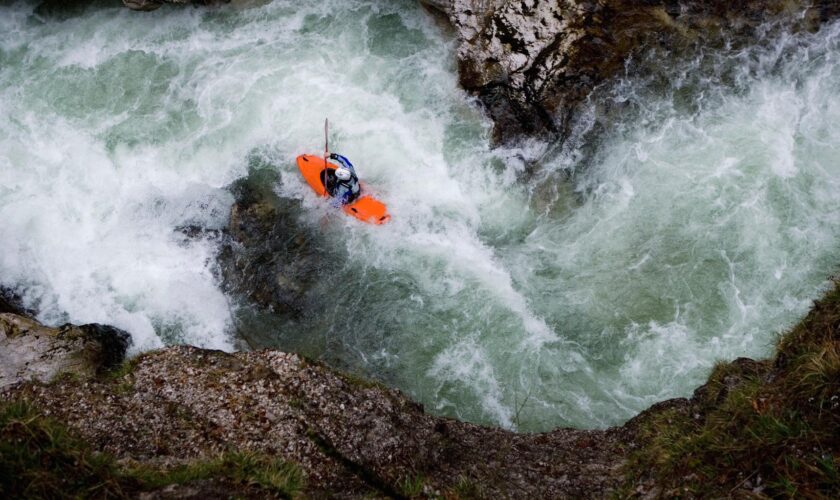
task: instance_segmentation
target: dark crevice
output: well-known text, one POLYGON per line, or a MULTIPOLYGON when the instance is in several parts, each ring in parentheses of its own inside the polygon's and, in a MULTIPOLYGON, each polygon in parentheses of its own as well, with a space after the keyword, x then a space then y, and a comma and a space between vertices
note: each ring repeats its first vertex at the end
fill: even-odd
POLYGON ((397 491, 389 484, 372 471, 360 464, 347 457, 336 448, 329 438, 316 431, 309 425, 306 432, 307 437, 316 445, 323 454, 331 458, 339 463, 349 472, 374 490, 391 498, 403 499, 408 498, 401 493, 397 491))

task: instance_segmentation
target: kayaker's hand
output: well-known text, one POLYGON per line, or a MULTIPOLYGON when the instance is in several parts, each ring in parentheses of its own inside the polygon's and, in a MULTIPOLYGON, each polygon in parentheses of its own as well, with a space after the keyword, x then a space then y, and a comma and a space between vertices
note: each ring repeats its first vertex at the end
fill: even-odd
POLYGON ((330 153, 329 155, 329 159, 333 159, 333 160, 337 159, 337 156, 339 156, 335 153, 330 153))

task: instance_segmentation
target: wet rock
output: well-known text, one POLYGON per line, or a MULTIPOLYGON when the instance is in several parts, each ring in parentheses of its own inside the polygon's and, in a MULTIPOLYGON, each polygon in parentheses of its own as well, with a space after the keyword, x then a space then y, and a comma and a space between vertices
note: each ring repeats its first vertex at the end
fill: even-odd
POLYGON ((680 48, 706 43, 724 37, 743 36, 751 42, 756 28, 766 21, 782 16, 794 20, 802 28, 813 29, 814 25, 836 17, 840 9, 834 1, 783 0, 735 2, 720 0, 564 0, 553 2, 538 0, 511 1, 497 0, 423 0, 424 4, 445 13, 456 31, 460 42, 458 51, 459 75, 462 86, 476 94, 484 104, 495 124, 493 137, 496 144, 510 143, 524 137, 564 138, 567 134, 576 108, 599 84, 625 72, 625 62, 655 48, 665 49, 679 55, 680 48))
POLYGON ((21 298, 10 290, 0 286, 0 313, 11 313, 21 315, 30 315, 33 313, 27 310, 23 307, 21 298))
POLYGON ((236 199, 231 209, 228 236, 219 255, 219 262, 225 289, 233 294, 246 297, 260 308, 278 313, 301 314, 307 303, 307 293, 326 257, 321 245, 316 242, 307 227, 300 223, 297 215, 300 211, 300 201, 280 198, 273 190, 279 181, 279 175, 272 169, 251 170, 248 177, 238 181, 230 188, 236 199))
POLYGON ((70 330, 77 328, 83 335, 99 344, 98 353, 96 357, 97 361, 96 370, 107 369, 112 369, 120 365, 125 358, 126 351, 132 342, 130 334, 124 331, 109 325, 94 323, 75 327, 70 325, 70 330))
POLYGON ((185 5, 208 6, 219 5, 229 3, 230 0, 123 0, 123 4, 130 9, 138 11, 153 11, 165 4, 185 5))
POLYGON ((175 231, 180 233, 188 240, 206 239, 211 240, 218 240, 221 236, 221 230, 207 228, 197 225, 183 225, 175 228, 175 231))
POLYGON ((150 11, 155 10, 161 7, 165 3, 161 0, 123 0, 123 4, 127 7, 132 10, 141 11, 150 11))
POLYGON ((79 326, 67 325, 57 328, 47 327, 28 317, 9 313, 0 314, 0 389, 25 381, 33 379, 45 382, 50 380, 60 373, 70 373, 87 377, 122 363, 131 338, 128 333, 109 326, 94 324, 79 326))

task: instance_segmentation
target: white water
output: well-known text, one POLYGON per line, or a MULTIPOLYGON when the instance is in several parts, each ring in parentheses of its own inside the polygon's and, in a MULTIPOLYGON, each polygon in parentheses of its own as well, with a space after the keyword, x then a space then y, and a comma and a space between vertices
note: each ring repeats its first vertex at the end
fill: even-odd
POLYGON ((327 2, 305 6, 277 1, 253 9, 163 9, 146 15, 102 6, 66 19, 38 19, 26 3, 0 8, 0 147, 0 284, 16 287, 49 323, 104 321, 132 332, 137 352, 175 341, 233 350, 239 318, 214 278, 215 241, 189 241, 173 229, 186 224, 223 228, 232 198, 223 187, 245 174, 252 158, 281 173, 280 195, 303 199, 302 221, 338 256, 313 292, 319 306, 269 335, 280 348, 295 349, 394 383, 437 412, 531 431, 562 425, 600 427, 621 422, 657 400, 690 393, 717 359, 768 355, 775 335, 805 312, 840 262, 840 64, 840 26, 830 26, 814 36, 783 37, 757 49, 676 63, 665 85, 633 77, 598 98, 624 102, 629 111, 603 135, 586 166, 573 148, 547 158, 535 178, 524 176, 520 156, 534 156, 540 149, 489 151, 487 120, 456 84, 452 44, 415 2, 327 2), (332 144, 353 160, 364 179, 388 204, 394 218, 388 226, 368 228, 332 212, 301 183, 292 159, 301 152, 320 150, 324 116, 334 122, 332 144))

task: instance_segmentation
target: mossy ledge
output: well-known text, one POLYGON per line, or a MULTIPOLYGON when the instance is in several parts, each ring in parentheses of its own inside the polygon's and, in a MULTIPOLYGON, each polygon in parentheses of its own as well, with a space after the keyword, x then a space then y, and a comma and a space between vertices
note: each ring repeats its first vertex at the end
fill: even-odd
POLYGON ((561 429, 539 434, 522 434, 431 416, 399 392, 336 372, 317 362, 273 350, 230 354, 184 346, 145 353, 110 371, 59 377, 50 382, 24 382, 7 389, 0 398, 0 495, 7 497, 179 497, 439 497, 443 498, 665 496, 698 497, 751 496, 838 497, 840 486, 840 286, 833 287, 798 325, 780 337, 775 358, 758 362, 743 358, 716 366, 708 380, 691 398, 661 402, 620 427, 599 431, 561 429))
POLYGON ((626 424, 642 446, 628 455, 624 494, 651 493, 656 496, 723 497, 742 494, 764 497, 840 498, 840 285, 835 284, 802 321, 778 340, 775 358, 758 362, 743 357, 730 363, 719 363, 712 372, 706 384, 697 389, 690 400, 674 400, 656 406, 626 424))

